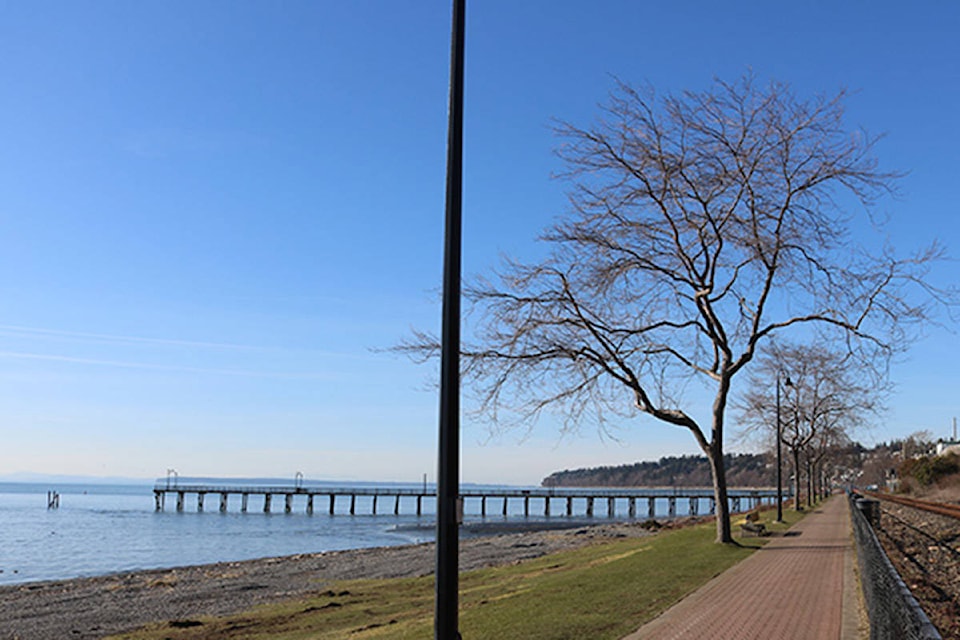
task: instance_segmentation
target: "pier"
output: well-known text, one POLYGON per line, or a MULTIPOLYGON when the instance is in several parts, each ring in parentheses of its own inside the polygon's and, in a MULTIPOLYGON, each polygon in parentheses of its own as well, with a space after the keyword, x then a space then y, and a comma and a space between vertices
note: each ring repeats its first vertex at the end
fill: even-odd
MULTIPOLYGON (((714 514, 716 508, 712 487, 572 488, 490 488, 462 489, 460 493, 461 513, 478 516, 511 516, 639 518, 674 517, 678 514, 678 504, 684 505, 683 514, 696 515, 714 514)), ((269 514, 279 509, 274 500, 282 505, 283 513, 303 512, 311 516, 319 508, 330 515, 387 514, 420 516, 429 511, 425 506, 435 506, 436 492, 428 488, 303 486, 300 479, 292 486, 257 486, 157 483, 154 488, 156 511, 165 511, 168 495, 175 503, 176 511, 183 512, 189 502, 195 502, 197 512, 203 512, 208 506, 207 497, 212 496, 216 507, 223 513, 233 510, 246 513, 253 509, 269 514)), ((739 512, 775 502, 776 488, 730 488, 728 492, 731 512, 739 512)))

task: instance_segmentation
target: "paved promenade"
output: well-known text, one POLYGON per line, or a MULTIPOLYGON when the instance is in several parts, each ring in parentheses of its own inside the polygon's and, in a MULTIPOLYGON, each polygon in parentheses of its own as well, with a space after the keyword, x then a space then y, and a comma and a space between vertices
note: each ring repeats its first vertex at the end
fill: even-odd
POLYGON ((844 496, 836 495, 811 513, 784 535, 775 537, 750 557, 720 575, 624 640, 671 640, 675 639, 732 640, 768 639, 789 640, 854 640, 860 637, 857 588, 853 570, 855 560, 847 502, 844 496))

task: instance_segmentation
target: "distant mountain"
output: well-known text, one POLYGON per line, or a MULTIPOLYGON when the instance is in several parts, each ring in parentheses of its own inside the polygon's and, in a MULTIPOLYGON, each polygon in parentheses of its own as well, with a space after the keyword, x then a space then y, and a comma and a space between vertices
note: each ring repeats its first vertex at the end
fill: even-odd
MULTIPOLYGON (((545 487, 662 486, 713 486, 707 458, 702 456, 683 456, 679 457, 665 457, 655 462, 639 462, 631 464, 559 471, 544 478, 541 484, 545 487)), ((729 454, 724 457, 728 487, 775 486, 775 461, 763 454, 729 454)))
POLYGON ((30 472, 15 472, 7 474, 0 474, 0 482, 23 483, 31 483, 40 484, 44 483, 55 484, 96 484, 131 485, 152 484, 153 479, 110 476, 94 476, 59 474, 49 474, 30 472))

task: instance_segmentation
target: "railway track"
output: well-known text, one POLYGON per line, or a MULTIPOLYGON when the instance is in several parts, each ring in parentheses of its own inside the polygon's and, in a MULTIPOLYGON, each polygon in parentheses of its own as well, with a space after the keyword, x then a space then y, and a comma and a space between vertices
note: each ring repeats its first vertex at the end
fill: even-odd
POLYGON ((922 500, 908 497, 883 493, 869 492, 863 491, 863 495, 917 509, 953 518, 960 520, 960 505, 922 500))
POLYGON ((881 526, 876 532, 889 558, 926 613, 945 639, 960 639, 960 505, 928 501, 881 493, 862 492, 867 496, 881 500, 881 526))

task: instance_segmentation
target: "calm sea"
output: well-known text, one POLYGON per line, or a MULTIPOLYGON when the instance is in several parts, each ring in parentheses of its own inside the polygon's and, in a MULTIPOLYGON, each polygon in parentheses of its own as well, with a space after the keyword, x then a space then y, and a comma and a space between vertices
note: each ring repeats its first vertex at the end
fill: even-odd
MULTIPOLYGON (((414 497, 401 500, 401 515, 393 515, 393 499, 381 500, 378 515, 372 515, 371 498, 358 497, 355 517, 340 512, 348 508, 338 503, 338 514, 328 515, 326 499, 318 499, 314 514, 307 515, 301 503, 296 503, 293 514, 283 514, 283 499, 275 495, 271 514, 262 513, 262 498, 250 497, 249 513, 240 513, 239 497, 234 496, 227 513, 219 512, 218 494, 208 494, 203 513, 196 510, 196 495, 188 494, 184 512, 177 513, 169 495, 165 512, 155 512, 152 484, 137 485, 0 483, 0 585, 101 575, 132 570, 171 567, 345 549, 410 544, 434 539, 434 500, 424 500, 422 517, 414 515, 414 497), (59 509, 46 509, 46 493, 53 488, 61 494, 59 509)), ((498 514, 481 519, 475 500, 469 500, 465 520, 468 524, 488 526, 495 530, 505 521, 498 514)), ((522 518, 522 500, 511 501, 508 524, 543 522, 543 517, 522 518)), ((579 526, 586 520, 554 516, 551 524, 579 526)), ((374 486, 366 483, 337 484, 328 486, 374 486)), ((684 515, 685 501, 678 501, 678 515, 684 515)), ((625 504, 617 512, 625 514, 625 504)), ((557 504, 554 514, 563 509, 557 504)), ((604 516, 593 521, 608 521, 604 516)))

